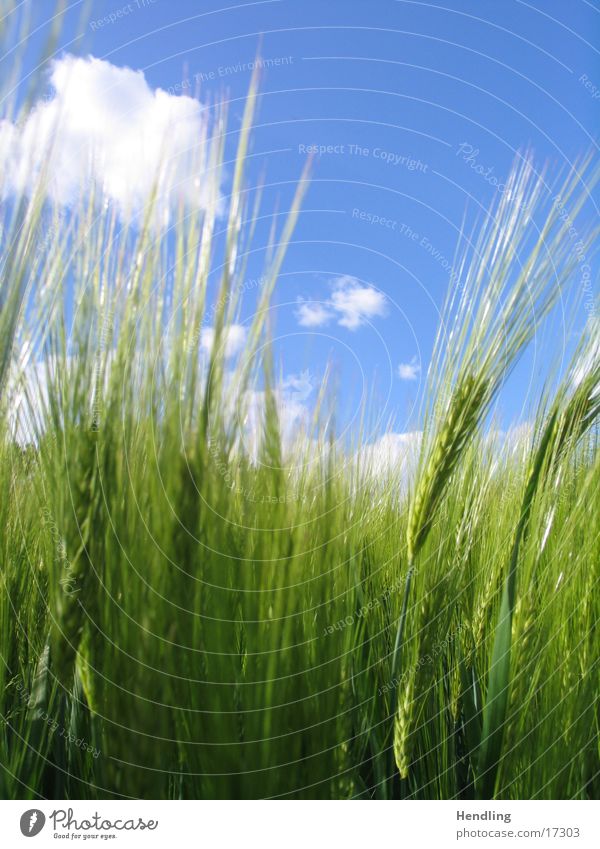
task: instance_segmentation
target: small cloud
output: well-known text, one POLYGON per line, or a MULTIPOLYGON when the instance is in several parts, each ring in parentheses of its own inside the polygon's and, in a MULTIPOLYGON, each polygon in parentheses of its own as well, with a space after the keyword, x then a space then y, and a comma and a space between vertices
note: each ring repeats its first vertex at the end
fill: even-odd
POLYGON ((356 278, 349 275, 343 275, 332 282, 332 296, 324 302, 301 301, 296 313, 299 324, 305 327, 314 327, 323 326, 333 319, 337 320, 338 325, 353 331, 357 329, 367 321, 375 317, 385 315, 387 307, 387 301, 385 295, 370 285, 364 285, 356 278))
MULTIPOLYGON (((302 437, 310 421, 310 407, 309 400, 317 383, 307 370, 297 374, 288 374, 273 388, 279 419, 279 425, 284 452, 289 452, 298 439, 302 437)), ((253 459, 257 459, 264 426, 265 394, 263 390, 252 389, 245 392, 244 401, 244 423, 246 450, 253 459)))
POLYGON ((322 303, 316 302, 301 302, 296 312, 297 319, 299 324, 304 327, 318 327, 327 324, 333 317, 331 310, 327 309, 322 303))
POLYGON ((421 371, 421 367, 416 357, 413 357, 409 363, 400 363, 397 368, 397 373, 399 378, 404 381, 416 381, 421 371))
POLYGON ((288 400, 302 402, 308 399, 315 387, 315 383, 308 370, 305 370, 298 374, 291 374, 282 380, 280 387, 283 397, 288 400))
MULTIPOLYGON (((244 346, 247 334, 247 328, 242 325, 236 324, 232 324, 223 330, 223 340, 221 344, 225 344, 225 356, 228 358, 235 356, 244 346)), ((213 327, 204 327, 201 332, 200 343, 202 349, 209 354, 213 351, 215 332, 213 327)))
POLYGON ((371 286, 363 285, 354 277, 345 275, 335 280, 333 286, 333 292, 330 302, 331 306, 339 315, 338 324, 351 330, 355 330, 371 318, 386 315, 386 298, 384 294, 371 286))
POLYGON ((404 491, 416 470, 422 439, 422 434, 419 430, 412 432, 389 432, 383 435, 373 442, 363 445, 356 456, 364 475, 375 480, 381 480, 386 479, 388 475, 400 475, 403 482, 404 491))
MULTIPOLYGON (((581 350, 571 371, 571 381, 575 389, 597 369, 600 358, 600 321, 597 316, 590 315, 589 320, 587 343, 581 350)), ((593 400, 598 397, 598 387, 592 393, 589 400, 593 400)))
POLYGON ((534 428, 531 422, 525 421, 514 424, 505 429, 500 429, 492 428, 487 435, 487 443, 500 451, 504 457, 517 453, 525 456, 531 448, 534 432, 534 428))

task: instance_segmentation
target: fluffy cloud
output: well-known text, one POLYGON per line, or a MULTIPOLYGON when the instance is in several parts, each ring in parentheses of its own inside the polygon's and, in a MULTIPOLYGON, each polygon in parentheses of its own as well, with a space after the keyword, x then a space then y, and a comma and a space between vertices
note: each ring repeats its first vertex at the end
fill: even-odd
MULTIPOLYGON (((281 380, 274 390, 274 395, 277 407, 283 451, 287 454, 304 439, 310 419, 309 399, 315 388, 315 381, 307 370, 297 374, 290 374, 281 380)), ((245 449, 251 458, 257 460, 264 427, 265 393, 261 390, 248 390, 245 395, 243 404, 244 416, 244 437, 245 449)))
POLYGON ((486 433, 486 442, 492 451, 497 460, 505 461, 516 456, 520 456, 524 462, 531 449, 534 436, 534 428, 531 422, 525 421, 509 426, 507 430, 492 428, 486 433))
POLYGON ((386 309, 386 299, 383 293, 370 286, 363 286, 356 278, 346 275, 334 281, 332 297, 330 302, 333 309, 339 315, 338 324, 354 331, 367 320, 379 316, 385 315, 386 309))
POLYGON ((67 55, 51 64, 50 78, 53 94, 50 98, 38 101, 22 121, 16 123, 6 120, 0 121, 0 162, 6 177, 1 190, 3 194, 32 191, 41 177, 47 181, 47 193, 57 204, 70 205, 93 186, 100 192, 104 200, 114 204, 122 216, 139 215, 156 188, 158 209, 163 223, 175 203, 180 201, 201 209, 219 197, 209 182, 215 178, 206 174, 206 138, 208 129, 206 111, 198 100, 185 96, 173 96, 163 90, 150 88, 142 72, 119 67, 93 57, 83 58, 67 55))
POLYGON ((325 325, 332 319, 332 313, 324 304, 317 302, 300 302, 296 314, 299 324, 304 327, 316 327, 325 325))
POLYGON ((367 321, 378 316, 386 315, 387 302, 384 294, 371 286, 362 284, 357 278, 348 275, 344 275, 334 280, 331 285, 332 289, 331 297, 325 302, 300 301, 296 314, 297 319, 300 325, 306 327, 314 327, 323 326, 335 319, 339 325, 353 331, 357 329, 367 321))
POLYGON ((385 478, 388 474, 399 474, 402 482, 407 483, 415 472, 422 440, 422 434, 418 431, 412 432, 388 432, 373 442, 365 445, 360 449, 358 457, 359 463, 364 475, 377 479, 385 478))
MULTIPOLYGON (((579 353, 571 370, 571 380, 574 387, 577 387, 595 370, 600 359, 600 319, 591 313, 588 320, 588 326, 586 332, 588 336, 583 338, 586 343, 579 353)), ((596 389, 589 398, 592 400, 598 397, 598 389, 596 389)))
POLYGON ((416 357, 413 357, 409 363, 400 363, 397 368, 397 373, 399 378, 404 381, 412 381, 417 380, 419 373, 420 375, 421 368, 416 357))
POLYGON ((302 402, 306 401, 312 393, 315 387, 315 382, 307 369, 302 372, 297 374, 291 374, 282 380, 280 387, 281 391, 285 397, 292 400, 302 402))
MULTIPOLYGON (((225 348, 225 356, 229 358, 235 356, 244 346, 247 334, 247 328, 242 325, 233 324, 225 328, 223 337, 225 348)), ((212 350, 214 343, 215 332, 213 327, 206 327, 201 330, 200 343, 201 349, 210 354, 212 350)))

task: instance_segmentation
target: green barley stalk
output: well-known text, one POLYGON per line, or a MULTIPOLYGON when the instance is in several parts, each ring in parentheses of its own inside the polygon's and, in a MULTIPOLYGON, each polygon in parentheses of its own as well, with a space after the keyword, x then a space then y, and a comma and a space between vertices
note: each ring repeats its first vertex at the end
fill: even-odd
MULTIPOLYGON (((412 580, 416 561, 431 529, 444 494, 464 452, 488 412, 499 389, 559 296, 561 289, 572 277, 577 261, 571 247, 568 229, 561 220, 558 206, 552 203, 538 232, 533 225, 533 212, 540 210, 544 184, 543 176, 535 175, 530 160, 524 159, 513 171, 508 182, 510 189, 486 220, 475 243, 473 260, 468 264, 465 251, 460 264, 464 275, 463 291, 451 293, 447 310, 454 314, 450 333, 446 334, 443 327, 437 337, 429 386, 429 404, 416 484, 410 503, 406 540, 408 567, 392 662, 392 677, 398 674, 412 580)), ((583 196, 574 196, 580 174, 574 172, 565 181, 561 194, 566 204, 571 203, 575 214, 583 203, 583 196)))
POLYGON ((477 777, 482 798, 493 798, 500 761, 511 683, 510 678, 513 616, 515 612, 517 572, 520 554, 529 534, 532 507, 540 486, 551 479, 553 471, 567 452, 574 450, 587 431, 595 424, 600 413, 600 338, 598 334, 598 320, 592 317, 589 321, 575 355, 573 363, 555 397, 529 470, 513 544, 497 622, 490 666, 486 701, 484 706, 482 736, 477 755, 477 777))

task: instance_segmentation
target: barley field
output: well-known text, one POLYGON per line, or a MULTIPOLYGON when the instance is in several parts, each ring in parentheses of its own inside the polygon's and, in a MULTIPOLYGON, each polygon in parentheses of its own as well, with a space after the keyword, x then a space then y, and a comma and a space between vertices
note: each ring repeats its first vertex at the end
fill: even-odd
MULTIPOLYGON (((282 428, 268 308, 311 177, 309 162, 291 204, 274 227, 253 318, 242 348, 233 362, 226 348, 246 292, 254 223, 263 210, 247 201, 245 171, 258 93, 254 80, 247 97, 235 163, 223 163, 226 115, 219 116, 201 151, 210 173, 202 215, 175 214, 166 236, 155 224, 161 215, 161 174, 142 216, 124 223, 122 212, 92 196, 67 216, 46 202, 43 163, 35 190, 2 205, 0 325, 0 787, 1 798, 590 799, 599 795, 598 635, 600 338, 593 310, 570 364, 549 371, 526 428, 509 434, 494 426, 493 406, 505 381, 574 282, 577 263, 568 229, 581 211, 598 172, 588 158, 567 174, 541 174, 533 154, 516 160, 508 191, 457 248, 461 273, 442 313, 418 429, 408 439, 404 462, 381 468, 365 448, 360 424, 350 437, 337 438, 335 381, 324 382, 310 422, 290 438, 282 428), (224 216, 218 198, 226 167, 231 183, 224 216), (199 355, 206 325, 212 328, 211 344, 199 355), (219 296, 206 297, 215 280, 219 296)), ((590 253, 597 244, 597 231, 578 224, 590 253)))

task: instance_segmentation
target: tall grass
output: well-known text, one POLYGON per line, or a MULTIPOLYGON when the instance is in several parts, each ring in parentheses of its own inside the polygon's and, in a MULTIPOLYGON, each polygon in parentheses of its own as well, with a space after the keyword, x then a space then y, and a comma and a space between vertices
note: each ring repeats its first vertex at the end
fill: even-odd
MULTIPOLYGON (((489 413, 497 392, 560 294, 572 284, 575 266, 567 229, 529 160, 514 170, 510 191, 467 244, 459 287, 449 298, 430 373, 418 462, 406 498, 394 473, 381 479, 335 442, 324 389, 310 433, 285 444, 268 342, 267 309, 299 212, 306 174, 266 257, 259 300, 244 350, 233 367, 227 357, 227 331, 237 316, 259 206, 250 206, 244 170, 256 96, 254 80, 243 119, 226 216, 219 216, 226 120, 218 114, 206 152, 212 200, 200 213, 180 209, 168 234, 156 229, 152 202, 145 219, 130 227, 92 196, 65 215, 44 203, 44 187, 5 206, 2 234, 0 488, 0 791, 4 797, 296 798, 587 798, 597 795, 597 569, 600 552, 600 520, 593 504, 600 482, 597 437, 600 360, 597 327, 591 319, 567 378, 542 404, 529 434, 515 446, 490 428, 489 413), (208 324, 214 329, 210 359, 199 356, 201 334, 208 324), (249 420, 257 421, 256 449, 247 447, 249 420)), ((573 173, 560 192, 575 216, 584 200, 573 173)))

